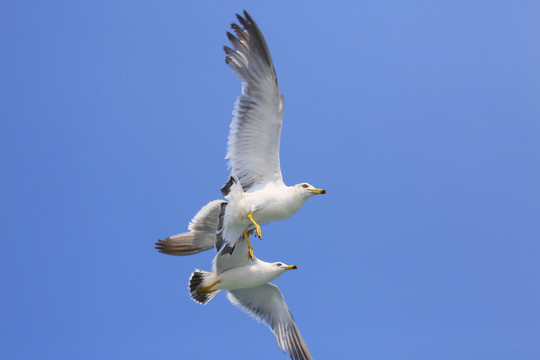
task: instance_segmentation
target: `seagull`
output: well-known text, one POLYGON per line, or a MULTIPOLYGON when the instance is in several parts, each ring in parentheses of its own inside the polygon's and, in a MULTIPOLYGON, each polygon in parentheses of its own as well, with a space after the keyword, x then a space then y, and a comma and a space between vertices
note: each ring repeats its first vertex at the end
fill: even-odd
POLYGON ((270 263, 259 260, 255 257, 250 261, 246 255, 249 251, 248 242, 242 241, 231 248, 228 244, 216 255, 213 261, 213 272, 196 269, 192 274, 189 281, 189 288, 192 299, 201 304, 206 304, 222 290, 227 290, 227 296, 230 302, 258 320, 264 322, 273 331, 279 347, 290 355, 292 360, 308 360, 312 358, 279 288, 269 282, 280 276, 288 270, 298 269, 296 265, 289 265, 279 262, 270 263))
POLYGON ((226 157, 231 176, 221 191, 226 200, 214 200, 203 207, 191 221, 188 227, 189 232, 171 236, 164 240, 158 240, 155 247, 161 252, 173 255, 186 255, 203 251, 215 246, 219 250, 224 243, 233 246, 244 239, 248 245, 248 258, 254 260, 253 248, 249 240, 250 235, 254 233, 262 239, 261 225, 271 222, 287 219, 298 211, 309 197, 327 192, 305 182, 290 186, 285 185, 280 168, 279 149, 284 107, 284 98, 279 89, 276 74, 267 44, 259 28, 250 15, 245 10, 242 16, 237 14, 238 24, 230 24, 234 34, 227 32, 227 36, 233 47, 224 46, 226 63, 242 84, 242 93, 238 98, 234 106, 233 117, 230 127, 226 157))

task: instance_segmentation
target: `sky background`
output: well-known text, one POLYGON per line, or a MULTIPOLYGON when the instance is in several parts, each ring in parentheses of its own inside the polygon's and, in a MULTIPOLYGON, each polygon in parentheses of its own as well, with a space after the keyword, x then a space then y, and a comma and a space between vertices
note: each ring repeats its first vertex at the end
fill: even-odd
POLYGON ((300 268, 273 281, 280 287, 314 359, 540 359, 540 3, 536 1, 421 1, 339 2, 295 1, 249 2, 142 1, 42 2, 3 1, 0 5, 0 200, 2 237, 0 257, 0 359, 284 359, 271 331, 231 305, 222 293, 204 307, 190 300, 186 285, 193 268, 210 269, 214 251, 181 258, 155 252, 154 241, 187 230, 188 221, 206 202, 221 197, 219 189, 229 179, 224 156, 233 103, 240 92, 240 84, 224 63, 225 32, 237 13, 246 8, 258 23, 270 47, 286 106, 281 145, 281 167, 287 185, 307 181, 329 193, 309 200, 300 212, 288 220, 263 226, 263 241, 254 240, 255 254, 263 260, 297 264, 300 268))

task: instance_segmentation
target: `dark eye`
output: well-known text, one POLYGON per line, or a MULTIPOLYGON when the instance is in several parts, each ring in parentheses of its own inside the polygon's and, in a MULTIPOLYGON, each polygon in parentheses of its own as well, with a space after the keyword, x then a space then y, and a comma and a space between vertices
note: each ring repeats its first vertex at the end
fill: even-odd
POLYGON ((304 188, 307 188, 309 186, 306 184, 302 184, 303 189, 304 188))
POLYGON ((276 266, 280 266, 279 267, 283 265, 282 263, 277 263, 276 266))

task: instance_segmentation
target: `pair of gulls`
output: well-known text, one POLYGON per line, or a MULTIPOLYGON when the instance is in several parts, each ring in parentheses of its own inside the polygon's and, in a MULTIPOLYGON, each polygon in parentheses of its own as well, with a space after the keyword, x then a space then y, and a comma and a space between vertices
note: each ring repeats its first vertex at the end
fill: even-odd
POLYGON ((326 194, 325 190, 315 188, 307 182, 288 187, 283 182, 279 160, 279 147, 285 98, 280 94, 276 75, 268 47, 260 30, 249 14, 244 11, 244 16, 236 15, 241 26, 234 23, 230 26, 236 34, 226 33, 234 49, 225 46, 226 62, 242 84, 242 94, 235 104, 228 140, 227 158, 232 177, 221 190, 226 200, 215 200, 208 203, 194 216, 188 227, 189 232, 172 236, 155 244, 160 252, 173 255, 186 255, 193 254, 215 247, 219 251, 213 260, 213 272, 197 270, 192 274, 189 283, 191 297, 199 303, 206 304, 221 290, 228 290, 227 297, 234 304, 269 326, 275 335, 280 348, 295 360, 312 359, 310 354, 279 289, 270 282, 288 270, 296 269, 296 265, 286 265, 280 262, 270 263, 259 260, 254 255, 249 239, 253 233, 262 238, 260 225, 288 218, 297 212, 307 199, 317 194, 326 194))

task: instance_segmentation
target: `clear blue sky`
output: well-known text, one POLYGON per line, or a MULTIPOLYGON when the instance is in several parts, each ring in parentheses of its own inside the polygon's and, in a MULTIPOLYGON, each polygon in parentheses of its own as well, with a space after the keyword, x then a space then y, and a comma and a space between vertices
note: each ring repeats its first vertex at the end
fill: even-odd
POLYGON ((272 1, 264 4, 244 1, 151 1, 33 2, 11 1, 0 4, 0 175, 2 247, 0 254, 0 358, 10 359, 284 359, 270 331, 235 308, 221 294, 205 307, 190 300, 186 284, 193 268, 210 269, 212 251, 189 257, 166 256, 153 250, 156 239, 185 231, 189 220, 205 202, 221 197, 219 190, 228 177, 224 156, 233 103, 241 87, 225 64, 222 48, 235 13, 247 9, 259 24, 269 44, 286 104, 281 151, 283 176, 288 185, 306 181, 328 190, 328 195, 312 198, 293 218, 263 227, 264 240, 254 240, 255 254, 263 260, 297 264, 300 268, 276 280, 315 359, 539 359, 540 355, 540 8, 539 2, 460 1, 354 2, 272 1))

